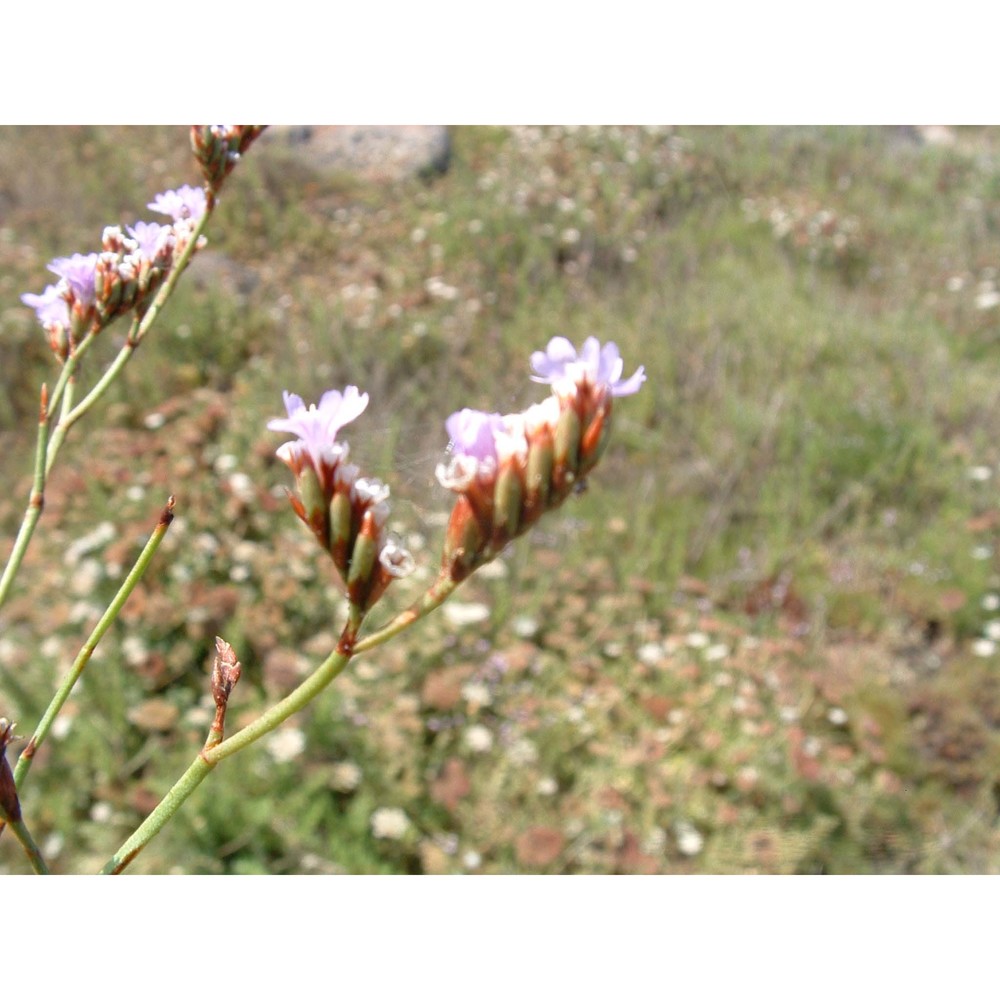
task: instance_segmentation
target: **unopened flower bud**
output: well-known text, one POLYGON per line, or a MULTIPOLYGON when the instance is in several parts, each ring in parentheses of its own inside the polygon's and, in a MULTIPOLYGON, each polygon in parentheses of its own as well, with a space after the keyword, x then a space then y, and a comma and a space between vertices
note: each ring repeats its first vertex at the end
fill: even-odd
POLYGON ((217 706, 225 706, 233 689, 240 679, 242 670, 241 666, 231 645, 220 637, 216 637, 216 655, 213 666, 212 679, 212 694, 217 706))
POLYGON ((193 126, 191 130, 191 146, 211 193, 217 191, 225 178, 232 170, 240 157, 263 130, 264 126, 223 126, 193 126))
POLYGON ((528 522, 533 522, 546 508, 550 491, 555 458, 553 436, 550 429, 546 428, 535 436, 529 447, 526 477, 525 517, 528 522))
POLYGON ((296 476, 296 485, 301 502, 306 514, 306 521, 316 534, 322 545, 325 541, 325 512, 326 502, 323 489, 315 469, 308 465, 302 465, 296 476))
POLYGON ((351 536, 352 505, 349 490, 342 489, 335 492, 329 506, 329 543, 331 551, 340 554, 334 556, 336 562, 340 560, 346 562, 347 556, 347 547, 350 542, 351 536))
POLYGON ((216 654, 212 670, 211 685, 212 693, 216 706, 216 712, 204 748, 209 749, 221 743, 224 737, 225 719, 229 698, 241 676, 242 668, 231 645, 220 637, 216 637, 216 654))
POLYGON ((572 406, 566 406, 561 413, 555 432, 554 445, 554 474, 558 488, 562 489, 566 483, 573 483, 579 464, 579 449, 581 436, 580 419, 572 406))
POLYGON ((21 818, 21 811, 17 791, 12 772, 6 758, 6 748, 13 738, 14 724, 9 722, 6 718, 0 718, 0 813, 6 821, 18 822, 21 818))
POLYGON ((512 461, 503 464, 497 477, 494 495, 494 534, 497 540, 498 546, 502 548, 505 541, 511 539, 517 535, 520 523, 523 489, 520 476, 512 461))
POLYGON ((488 539, 478 519, 468 496, 463 494, 458 497, 453 508, 446 531, 443 556, 443 565, 453 579, 457 581, 464 579, 477 567, 479 558, 484 553, 488 539))
POLYGON ((589 423, 581 438, 580 445, 580 461, 581 471, 584 475, 593 468, 603 453, 610 436, 611 418, 611 400, 609 395, 605 394, 598 401, 589 423))

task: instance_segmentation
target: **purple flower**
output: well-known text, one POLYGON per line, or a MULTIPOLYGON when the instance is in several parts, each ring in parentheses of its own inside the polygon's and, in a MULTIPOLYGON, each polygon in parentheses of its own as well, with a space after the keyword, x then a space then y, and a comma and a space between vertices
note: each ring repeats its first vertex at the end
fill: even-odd
POLYGON ((78 253, 69 258, 58 258, 50 262, 48 266, 49 270, 66 281, 76 301, 85 306, 92 304, 95 297, 95 272, 98 260, 98 253, 83 255, 78 253))
POLYGON ((173 239, 173 229, 168 225, 139 221, 132 227, 128 227, 129 234, 135 239, 139 246, 139 252, 145 259, 151 262, 155 261, 159 255, 167 249, 173 239))
POLYGON ((546 350, 533 352, 530 363, 537 374, 532 376, 533 381, 554 385, 565 380, 575 384, 584 379, 595 385, 606 385, 613 396, 622 396, 636 393, 646 378, 642 365, 626 380, 621 379, 624 363, 614 342, 609 342, 602 347, 597 337, 587 337, 579 354, 571 342, 563 337, 555 337, 550 340, 546 350))
POLYGON ((58 286, 50 284, 41 295, 26 293, 21 296, 21 301, 26 305, 35 310, 38 321, 42 327, 57 325, 68 327, 70 323, 69 307, 58 286))
POLYGON ((267 425, 268 429, 297 435, 317 466, 321 463, 323 453, 333 445, 338 431, 359 416, 367 406, 369 399, 368 393, 360 394, 356 386, 348 385, 343 392, 331 390, 323 394, 318 405, 312 404, 307 408, 299 395, 284 391, 283 395, 288 417, 270 420, 267 425))
POLYGON ((479 476, 490 476, 496 471, 498 459, 497 440, 503 437, 504 419, 500 414, 483 412, 466 408, 451 415, 446 421, 446 428, 450 437, 448 464, 440 463, 435 470, 438 481, 446 488, 460 493, 471 487, 479 476))
POLYGON ((499 413, 488 413, 466 408, 452 414, 446 421, 446 428, 451 440, 451 449, 454 455, 468 456, 480 461, 496 458, 495 434, 503 428, 503 419, 499 413))
POLYGON ((146 206, 151 210, 168 215, 176 222, 187 219, 194 221, 199 220, 206 210, 206 198, 204 190, 200 187, 196 188, 186 185, 174 190, 169 190, 159 194, 146 206))

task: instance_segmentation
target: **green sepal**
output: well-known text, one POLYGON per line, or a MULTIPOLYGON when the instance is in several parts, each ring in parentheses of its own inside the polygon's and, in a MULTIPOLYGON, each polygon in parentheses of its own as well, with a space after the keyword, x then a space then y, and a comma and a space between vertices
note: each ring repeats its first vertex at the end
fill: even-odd
POLYGON ((349 592, 353 591, 359 584, 366 584, 369 580, 377 558, 378 550, 377 540, 369 536, 366 532, 362 531, 357 536, 351 558, 348 576, 346 581, 349 592))
POLYGON ((557 466, 566 473, 575 474, 579 464, 579 452, 581 436, 581 429, 578 415, 572 407, 567 407, 562 410, 555 434, 555 461, 557 466))
POLYGON ((338 491, 334 494, 329 506, 330 540, 331 547, 346 546, 350 541, 351 533, 352 507, 349 495, 345 492, 338 491))
POLYGON ((494 493, 494 538, 498 537, 506 541, 516 536, 520 522, 521 507, 523 490, 520 478, 511 464, 506 464, 501 470, 497 478, 494 493))

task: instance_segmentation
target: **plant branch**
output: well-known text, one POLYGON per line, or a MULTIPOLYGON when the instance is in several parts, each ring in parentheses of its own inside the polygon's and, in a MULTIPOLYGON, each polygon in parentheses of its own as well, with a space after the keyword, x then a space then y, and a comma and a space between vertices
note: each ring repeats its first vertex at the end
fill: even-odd
POLYGON ((7 823, 10 827, 14 835, 23 848, 33 870, 36 874, 45 875, 51 874, 39 849, 22 818, 15 819, 8 819, 7 823))
POLYGON ((221 761, 245 748, 273 730, 316 698, 344 669, 352 656, 355 626, 349 622, 336 648, 317 670, 285 698, 273 706, 252 723, 213 747, 204 749, 146 819, 107 863, 101 874, 120 874, 173 816, 201 783, 221 761))
POLYGON ((170 496, 157 525, 119 590, 79 652, 69 672, 50 703, 30 740, 20 755, 14 771, 15 784, 20 789, 30 768, 34 754, 47 736, 51 726, 83 672, 99 642, 120 612, 124 604, 148 568, 173 518, 174 498, 170 496))
POLYGON ((383 627, 357 642, 354 646, 354 654, 363 653, 384 643, 413 625, 443 603, 458 586, 459 582, 454 581, 448 574, 442 573, 430 588, 421 598, 383 627))

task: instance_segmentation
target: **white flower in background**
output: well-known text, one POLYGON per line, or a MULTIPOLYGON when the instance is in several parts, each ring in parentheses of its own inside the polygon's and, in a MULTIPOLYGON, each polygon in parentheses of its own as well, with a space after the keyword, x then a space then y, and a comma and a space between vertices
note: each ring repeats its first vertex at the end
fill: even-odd
POLYGON ((833 725, 840 727, 844 726, 848 721, 848 717, 847 713, 843 708, 837 707, 831 707, 827 714, 828 721, 833 725))
POLYGON ((409 818, 402 809, 394 807, 381 807, 372 814, 370 822, 373 835, 379 839, 398 840, 405 836, 411 825, 409 818))
POLYGON ((444 605, 442 612, 449 625, 456 628, 483 622, 489 619, 491 613, 488 605, 474 602, 468 603, 450 602, 444 605))
POLYGON ((336 791, 347 792, 355 790, 360 783, 362 775, 360 767, 352 761, 342 761, 334 765, 331 773, 330 784, 336 791))
POLYGON ((265 742, 265 748, 272 758, 279 763, 286 763, 296 758, 305 750, 306 738, 302 730, 295 728, 283 728, 270 735, 265 742))
POLYGON ((482 682, 476 681, 470 681, 462 686, 461 691, 462 696, 471 707, 485 707, 492 704, 492 695, 488 686, 482 682))
POLYGON ((534 743, 529 739, 522 737, 513 743, 507 750, 507 755, 510 761, 516 765, 530 765, 536 763, 538 759, 538 751, 534 743))
POLYGON ((474 725, 466 729, 464 736, 464 742, 467 748, 472 751, 478 753, 483 753, 487 752, 492 748, 494 740, 492 732, 486 727, 482 725, 474 725))
POLYGON ((702 851, 704 844, 704 838, 694 825, 685 820, 678 820, 674 826, 674 832, 679 852, 688 857, 693 857, 702 851))

